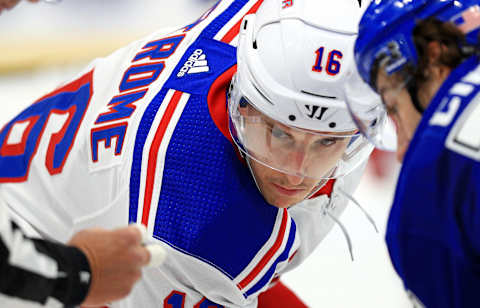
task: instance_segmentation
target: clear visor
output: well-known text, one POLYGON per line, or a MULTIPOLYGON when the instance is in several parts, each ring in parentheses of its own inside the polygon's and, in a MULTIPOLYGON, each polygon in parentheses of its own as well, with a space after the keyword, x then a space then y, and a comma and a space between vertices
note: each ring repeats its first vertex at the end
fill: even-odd
POLYGON ((233 139, 239 148, 247 157, 275 170, 286 174, 318 180, 335 178, 347 174, 367 159, 373 148, 366 139, 357 130, 343 133, 317 132, 288 126, 265 115, 254 107, 245 97, 241 97, 236 101, 229 97, 229 127, 233 139))
MULTIPOLYGON (((346 102, 350 113, 354 121, 362 134, 367 137, 376 148, 387 151, 396 151, 397 144, 396 141, 397 140, 394 122, 388 115, 387 105, 384 104, 384 97, 374 92, 360 77, 346 84, 345 89, 346 102)), ((382 74, 386 74, 383 70, 382 74)))

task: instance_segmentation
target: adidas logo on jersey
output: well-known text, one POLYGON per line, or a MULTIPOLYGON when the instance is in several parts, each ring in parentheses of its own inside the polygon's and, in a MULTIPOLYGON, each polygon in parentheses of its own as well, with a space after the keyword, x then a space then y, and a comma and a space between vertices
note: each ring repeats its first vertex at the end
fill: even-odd
POLYGON ((208 63, 206 59, 206 55, 204 54, 202 49, 196 49, 193 53, 185 63, 178 73, 176 77, 182 77, 186 74, 194 74, 198 73, 207 72, 209 71, 209 68, 208 63))

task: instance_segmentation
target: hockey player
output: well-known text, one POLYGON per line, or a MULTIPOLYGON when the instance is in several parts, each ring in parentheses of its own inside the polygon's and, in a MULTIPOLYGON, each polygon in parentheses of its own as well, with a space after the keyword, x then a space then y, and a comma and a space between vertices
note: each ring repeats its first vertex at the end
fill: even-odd
POLYGON ((114 53, 107 58, 94 61, 81 75, 40 99, 5 126, 0 135, 0 193, 14 212, 36 228, 42 236, 64 241, 76 230, 96 225, 109 228, 136 222, 146 225, 152 242, 163 244, 168 256, 163 266, 144 270, 142 279, 127 299, 111 305, 115 307, 277 307, 305 307, 291 295, 292 303, 274 296, 274 303, 264 301, 259 294, 271 294, 275 290, 292 295, 280 283, 269 289, 281 274, 299 265, 330 231, 358 183, 372 146, 358 131, 349 116, 341 88, 354 74, 353 47, 360 11, 357 1, 279 0, 222 0, 196 22, 180 29, 157 32, 114 53))
MULTIPOLYGON (((478 40, 480 21, 480 6, 477 0, 421 0, 409 1, 389 0, 371 2, 360 23, 358 38, 355 45, 355 56, 360 74, 381 96, 383 103, 370 105, 372 113, 386 109, 396 125, 398 137, 397 157, 403 164, 392 209, 389 218, 386 239, 393 264, 417 307, 479 307, 478 291, 480 287, 480 201, 479 162, 480 140, 478 136, 480 117, 480 74, 478 40)), ((359 126, 370 139, 378 145, 376 129, 371 127, 371 120, 355 111, 357 106, 352 104, 351 108, 359 126)))

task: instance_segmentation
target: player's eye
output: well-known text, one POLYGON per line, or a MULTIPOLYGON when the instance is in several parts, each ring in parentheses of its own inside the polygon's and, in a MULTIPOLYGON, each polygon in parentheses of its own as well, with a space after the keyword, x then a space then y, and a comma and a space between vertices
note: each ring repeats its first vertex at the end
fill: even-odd
POLYGON ((333 145, 336 144, 337 140, 337 138, 323 138, 321 139, 316 141, 317 144, 322 146, 324 147, 328 147, 333 145))
POLYGON ((292 138, 292 136, 285 131, 279 127, 274 125, 271 129, 272 136, 278 139, 285 140, 291 140, 292 138))

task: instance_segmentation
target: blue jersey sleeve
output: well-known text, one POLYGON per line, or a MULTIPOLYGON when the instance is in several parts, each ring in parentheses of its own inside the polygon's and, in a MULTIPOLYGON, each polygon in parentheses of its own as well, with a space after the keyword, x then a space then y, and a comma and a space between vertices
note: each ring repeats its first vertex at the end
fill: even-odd
POLYGON ((434 169, 432 165, 410 164, 404 172, 415 174, 417 183, 413 183, 413 177, 407 181, 401 176, 396 198, 389 220, 387 235, 387 242, 393 265, 403 281, 406 289, 413 293, 426 307, 454 308, 459 307, 476 307, 480 285, 480 240, 478 236, 480 229, 480 183, 479 179, 480 173, 478 164, 458 154, 445 150, 439 156, 434 169))
POLYGON ((401 276, 407 289, 412 291, 419 300, 427 307, 447 308, 464 307, 475 307, 475 303, 478 303, 478 288, 480 285, 480 267, 477 262, 473 263, 467 258, 455 255, 454 251, 438 242, 430 239, 419 236, 411 235, 405 235, 400 239, 403 253, 399 254, 392 258, 395 267, 401 276), (477 269, 472 272, 472 268, 477 269))

